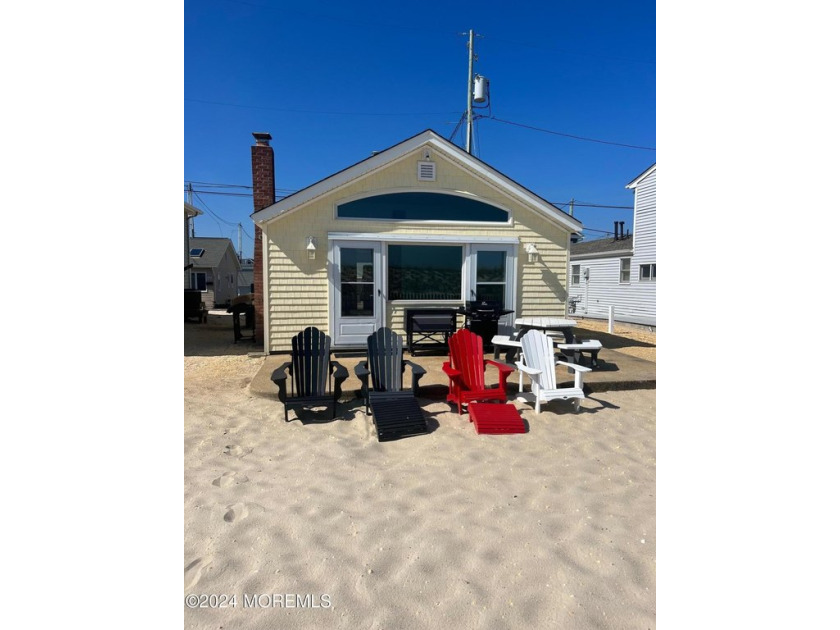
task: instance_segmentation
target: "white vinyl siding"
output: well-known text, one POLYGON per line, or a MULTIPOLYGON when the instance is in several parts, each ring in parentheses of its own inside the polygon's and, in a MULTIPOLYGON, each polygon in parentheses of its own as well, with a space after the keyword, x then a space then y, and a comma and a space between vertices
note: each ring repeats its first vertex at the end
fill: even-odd
MULTIPOLYGON (((263 233, 267 240, 266 255, 267 274, 266 314, 268 329, 265 348, 270 352, 288 352, 291 337, 307 326, 316 326, 324 331, 330 331, 330 287, 326 247, 318 251, 314 260, 309 260, 304 251, 306 236, 313 236, 321 243, 328 243, 330 234, 364 233, 366 239, 384 242, 427 243, 511 244, 515 253, 511 274, 515 279, 514 306, 517 316, 566 316, 566 306, 563 291, 567 284, 569 230, 533 210, 467 166, 441 158, 436 165, 436 182, 417 181, 416 153, 408 155, 333 192, 328 192, 297 210, 266 224, 263 233), (511 224, 435 224, 415 222, 362 221, 336 218, 336 205, 372 192, 396 190, 469 191, 476 199, 511 212, 511 224), (539 251, 539 263, 528 263, 524 243, 533 243, 539 251)), ((384 324, 402 334, 406 302, 385 300, 384 324)), ((422 307, 455 306, 456 301, 422 301, 422 307)))
POLYGON ((581 265, 581 284, 569 286, 569 298, 579 300, 576 306, 576 316, 606 319, 609 313, 609 306, 614 306, 615 320, 656 326, 656 282, 648 280, 640 281, 641 265, 656 265, 656 171, 655 167, 635 187, 635 207, 629 282, 619 283, 621 259, 627 259, 627 253, 608 253, 598 257, 586 258, 572 257, 572 265, 581 265), (585 269, 589 269, 589 279, 585 277, 585 269))

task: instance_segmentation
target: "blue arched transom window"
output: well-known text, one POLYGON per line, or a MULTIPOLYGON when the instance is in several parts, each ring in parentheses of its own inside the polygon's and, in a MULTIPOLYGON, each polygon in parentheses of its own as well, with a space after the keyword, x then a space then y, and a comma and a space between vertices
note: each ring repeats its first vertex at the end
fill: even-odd
POLYGON ((403 192, 371 196, 337 205, 337 219, 405 220, 403 221, 451 221, 508 223, 509 214, 504 210, 477 200, 456 195, 424 192, 403 192))

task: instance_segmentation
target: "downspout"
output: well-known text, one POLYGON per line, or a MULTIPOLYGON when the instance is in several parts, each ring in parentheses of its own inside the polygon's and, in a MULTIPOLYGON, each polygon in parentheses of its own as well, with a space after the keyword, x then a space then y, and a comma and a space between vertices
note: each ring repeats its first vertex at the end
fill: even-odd
POLYGON ((568 319, 569 314, 568 311, 568 307, 570 298, 571 276, 571 232, 567 232, 567 246, 566 253, 567 257, 566 272, 566 298, 564 308, 563 318, 568 319))
POLYGON ((267 356, 270 352, 269 324, 268 309, 268 288, 270 284, 268 281, 268 240, 265 232, 261 227, 263 287, 262 286, 263 300, 263 354, 267 356))

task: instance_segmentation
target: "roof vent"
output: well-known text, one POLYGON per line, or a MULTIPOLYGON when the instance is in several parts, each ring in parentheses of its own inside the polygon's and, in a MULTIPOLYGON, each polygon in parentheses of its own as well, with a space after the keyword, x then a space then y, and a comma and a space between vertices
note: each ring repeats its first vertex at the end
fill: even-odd
POLYGON ((429 161, 420 161, 418 164, 418 180, 423 181, 436 181, 436 163, 429 161))

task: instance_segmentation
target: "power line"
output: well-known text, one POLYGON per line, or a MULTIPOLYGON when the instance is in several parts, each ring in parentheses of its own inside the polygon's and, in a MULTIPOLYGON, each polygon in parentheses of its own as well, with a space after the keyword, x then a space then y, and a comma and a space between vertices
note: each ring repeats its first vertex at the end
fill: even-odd
MULTIPOLYGON (((632 210, 635 208, 632 206, 621 206, 609 205, 591 204, 581 203, 575 200, 574 205, 575 208, 584 207, 598 208, 617 209, 623 209, 632 210)), ((561 207, 561 208, 570 205, 571 202, 549 202, 553 205, 561 207)))
POLYGON ((583 230, 581 231, 588 232, 597 232, 607 234, 614 234, 614 232, 592 228, 583 228, 583 230))
MULTIPOLYGON (((223 187, 230 188, 239 188, 252 190, 254 186, 231 184, 215 183, 207 182, 203 182, 192 180, 185 180, 185 184, 196 184, 204 186, 216 187, 223 188, 223 187)), ((275 191, 296 192, 296 190, 290 189, 275 188, 275 191)))
POLYGON ((239 223, 232 223, 225 220, 220 217, 213 212, 201 198, 196 192, 197 191, 193 190, 194 195, 200 202, 203 207, 218 221, 224 223, 229 226, 238 227, 239 223))
POLYGON ((633 145, 619 143, 607 141, 584 137, 574 135, 545 129, 501 119, 495 116, 487 116, 485 118, 511 125, 551 134, 579 140, 629 148, 655 151, 656 149, 652 147, 648 147, 633 145))

